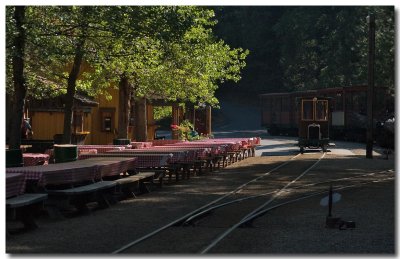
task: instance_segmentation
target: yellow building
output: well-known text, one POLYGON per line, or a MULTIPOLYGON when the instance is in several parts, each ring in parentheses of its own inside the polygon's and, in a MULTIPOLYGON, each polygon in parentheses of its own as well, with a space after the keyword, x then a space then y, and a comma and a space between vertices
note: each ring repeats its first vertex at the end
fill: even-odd
MULTIPOLYGON (((110 89, 109 92, 113 99, 109 100, 100 95, 96 100, 77 94, 75 97, 75 103, 73 115, 72 132, 73 132, 72 141, 79 144, 111 144, 118 135, 118 126, 119 98, 118 89, 110 89)), ((31 100, 27 102, 26 117, 29 117, 33 132, 33 139, 38 140, 53 140, 57 143, 61 138, 63 131, 64 118, 63 101, 61 96, 56 98, 41 100, 31 100)), ((166 102, 159 100, 146 100, 147 140, 153 140, 157 126, 154 120, 153 106, 172 106, 172 120, 171 124, 179 124, 185 118, 195 123, 194 115, 197 112, 188 112, 190 108, 184 113, 183 109, 175 102, 166 102)), ((135 108, 131 107, 130 125, 128 128, 128 138, 135 142, 135 108)), ((203 129, 198 132, 205 134, 211 133, 211 108, 199 125, 199 128, 202 124, 207 133, 203 129)), ((178 137, 173 134, 173 138, 178 137)), ((192 111, 194 110, 192 105, 192 111)))

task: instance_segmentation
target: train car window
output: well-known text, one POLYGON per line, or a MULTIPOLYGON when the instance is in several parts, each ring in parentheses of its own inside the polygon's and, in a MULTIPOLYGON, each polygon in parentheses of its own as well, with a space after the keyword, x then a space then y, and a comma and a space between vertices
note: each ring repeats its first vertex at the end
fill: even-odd
POLYGON ((328 119, 328 101, 324 100, 318 100, 316 103, 316 120, 319 121, 327 121, 328 119))
POLYGON ((311 100, 303 100, 302 103, 302 120, 312 120, 314 119, 313 108, 313 101, 311 100))

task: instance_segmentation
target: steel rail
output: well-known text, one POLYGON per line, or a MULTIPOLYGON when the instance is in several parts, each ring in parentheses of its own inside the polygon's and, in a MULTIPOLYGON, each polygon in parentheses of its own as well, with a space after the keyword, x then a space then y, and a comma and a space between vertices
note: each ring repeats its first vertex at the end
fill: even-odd
MULTIPOLYGON (((323 194, 329 193, 328 189, 327 191, 322 191, 310 194, 309 195, 297 198, 277 204, 271 207, 261 210, 254 214, 248 217, 237 224, 236 224, 234 229, 233 230, 239 227, 239 226, 255 219, 274 209, 296 202, 306 199, 310 198, 323 194)), ((372 182, 382 182, 382 181, 395 179, 394 177, 390 177, 388 178, 376 180, 371 180, 363 183, 359 183, 335 188, 335 190, 340 190, 347 189, 355 187, 359 187, 363 185, 368 184, 372 182)), ((204 249, 199 253, 204 254, 216 245, 211 246, 213 247, 207 246, 211 248, 208 249, 204 249)))
MULTIPOLYGON (((191 221, 219 208, 227 206, 232 204, 239 203, 243 201, 253 199, 272 194, 278 192, 278 190, 274 190, 276 191, 271 191, 269 192, 251 196, 240 198, 230 201, 213 206, 206 209, 188 218, 182 225, 189 225, 191 221)), ((309 184, 305 184, 301 186, 291 188, 293 189, 291 190, 300 189, 306 187, 308 187, 326 183, 330 183, 340 181, 346 180, 363 177, 378 174, 385 172, 388 172, 393 169, 388 169, 390 170, 386 170, 360 175, 355 176, 336 179, 325 181, 318 182, 309 184)), ((289 192, 290 194, 290 191, 284 190, 288 193, 289 192)))
POLYGON ((183 221, 202 210, 222 200, 231 195, 236 193, 241 190, 246 186, 251 183, 256 181, 266 176, 282 167, 291 162, 296 158, 302 154, 299 153, 280 165, 275 167, 262 175, 255 178, 241 185, 235 189, 212 201, 202 206, 171 222, 145 235, 131 242, 112 252, 111 254, 116 254, 120 253, 133 246, 153 236, 166 229, 179 223, 183 221))
MULTIPOLYGON (((283 202, 273 206, 260 211, 256 213, 247 219, 246 219, 244 223, 251 221, 263 215, 267 212, 275 208, 301 200, 319 195, 320 194, 329 193, 329 190, 325 190, 327 191, 323 191, 316 193, 315 193, 302 197, 294 199, 289 201, 283 202)), ((354 184, 345 186, 335 187, 335 190, 341 190, 350 188, 355 187, 359 187, 363 185, 368 184, 372 182, 383 182, 381 181, 396 179, 393 177, 388 177, 388 178, 376 180, 371 180, 361 183, 354 184)))
POLYGON ((250 217, 260 211, 273 201, 287 188, 295 182, 302 177, 313 168, 325 157, 326 153, 324 152, 323 154, 314 164, 304 171, 297 177, 282 188, 266 202, 249 213, 245 216, 237 223, 232 226, 225 231, 214 240, 205 248, 199 253, 203 254, 206 253, 211 249, 223 239, 238 227, 244 223, 246 219, 250 217))

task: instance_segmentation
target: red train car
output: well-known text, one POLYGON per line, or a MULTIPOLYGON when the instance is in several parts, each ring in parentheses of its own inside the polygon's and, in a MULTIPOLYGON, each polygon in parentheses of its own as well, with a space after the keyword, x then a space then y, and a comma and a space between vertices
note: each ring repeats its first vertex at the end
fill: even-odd
MULTIPOLYGON (((273 93, 260 95, 261 109, 261 125, 267 128, 270 135, 288 135, 297 136, 299 128, 299 119, 300 113, 296 103, 296 98, 311 97, 330 97, 330 107, 331 113, 329 117, 329 124, 331 131, 331 136, 335 139, 343 138, 349 140, 363 141, 365 137, 367 117, 367 86, 351 86, 347 87, 330 88, 288 93, 273 93)), ((376 121, 383 120, 389 113, 393 113, 394 109, 394 96, 388 93, 388 88, 380 87, 375 87, 374 92, 374 117, 376 121)))

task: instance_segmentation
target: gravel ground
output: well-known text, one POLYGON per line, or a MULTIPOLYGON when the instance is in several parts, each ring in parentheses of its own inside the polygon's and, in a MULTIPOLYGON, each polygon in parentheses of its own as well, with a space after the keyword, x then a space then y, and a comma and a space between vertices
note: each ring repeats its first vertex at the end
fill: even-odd
MULTIPOLYGON (((39 229, 28 233, 6 236, 6 253, 17 254, 108 254, 135 239, 214 199, 258 174, 276 166, 288 156, 262 156, 246 159, 217 172, 195 177, 176 183, 168 184, 163 188, 147 194, 141 195, 134 199, 125 200, 107 209, 94 211, 89 215, 70 218, 63 220, 52 220, 44 216, 38 218, 39 229)), ((356 221, 356 230, 325 229, 324 224, 327 212, 325 207, 319 206, 320 197, 301 202, 272 211, 264 218, 257 220, 253 228, 241 228, 211 252, 217 255, 231 254, 252 255, 361 255, 393 255, 395 251, 395 222, 394 218, 395 184, 391 182, 373 184, 369 186, 341 192, 343 199, 334 206, 334 216, 339 216, 346 220, 356 221)), ((155 246, 137 247, 126 252, 138 255, 197 254, 200 242, 209 236, 201 236, 201 227, 188 231, 174 228, 164 233, 155 246), (180 244, 166 242, 173 236, 184 236, 188 234, 198 236, 198 243, 180 244)), ((335 168, 343 174, 370 172, 376 170, 385 170, 394 167, 393 154, 388 160, 375 156, 373 160, 365 159, 362 153, 357 155, 358 146, 351 151, 356 155, 348 156, 328 153, 326 162, 319 167, 320 172, 330 172, 335 168)), ((210 232, 211 237, 218 235, 222 229, 216 228, 210 232)))

